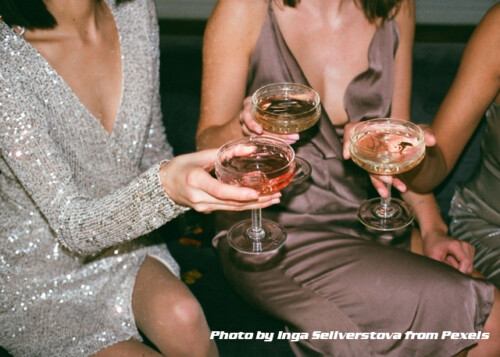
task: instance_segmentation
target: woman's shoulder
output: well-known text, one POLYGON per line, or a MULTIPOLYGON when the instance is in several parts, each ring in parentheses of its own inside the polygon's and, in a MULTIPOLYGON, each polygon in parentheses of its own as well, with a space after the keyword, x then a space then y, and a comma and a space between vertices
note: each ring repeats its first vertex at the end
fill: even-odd
POLYGON ((218 0, 210 17, 210 22, 214 22, 223 21, 227 24, 235 27, 239 26, 259 26, 255 24, 262 22, 267 12, 269 5, 269 0, 254 0, 250 1, 246 0, 218 0))
POLYGON ((500 60, 500 3, 498 3, 489 9, 478 24, 471 37, 467 46, 470 52, 473 51, 478 53, 483 52, 488 53, 497 60, 500 60))
POLYGON ((233 49, 237 47, 238 51, 244 51, 245 55, 249 55, 256 41, 266 17, 269 5, 268 0, 218 0, 208 21, 205 33, 205 45, 212 45, 225 50, 233 49))

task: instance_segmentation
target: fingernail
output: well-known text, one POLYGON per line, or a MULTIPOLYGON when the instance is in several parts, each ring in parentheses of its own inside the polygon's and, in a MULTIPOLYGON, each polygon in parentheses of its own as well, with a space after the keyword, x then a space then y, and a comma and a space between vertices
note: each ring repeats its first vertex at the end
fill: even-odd
POLYGON ((300 138, 299 134, 289 134, 289 139, 294 140, 298 140, 300 138))
POLYGON ((381 197, 384 197, 385 191, 381 189, 378 189, 377 191, 381 197))

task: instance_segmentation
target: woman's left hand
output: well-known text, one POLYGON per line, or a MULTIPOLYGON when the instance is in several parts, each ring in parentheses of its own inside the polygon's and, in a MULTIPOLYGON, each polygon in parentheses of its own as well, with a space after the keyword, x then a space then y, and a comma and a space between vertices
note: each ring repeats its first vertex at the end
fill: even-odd
POLYGON ((471 274, 473 271, 473 264, 475 249, 473 246, 466 242, 455 239, 451 237, 444 232, 436 231, 422 238, 423 240, 423 252, 425 256, 445 263, 465 274, 471 274))

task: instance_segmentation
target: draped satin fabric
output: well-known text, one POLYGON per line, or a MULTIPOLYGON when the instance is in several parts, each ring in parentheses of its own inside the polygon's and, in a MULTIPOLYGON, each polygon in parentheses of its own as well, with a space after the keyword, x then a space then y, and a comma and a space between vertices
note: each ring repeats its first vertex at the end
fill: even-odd
POLYGON ((475 176, 467 183, 457 188, 451 204, 450 215, 452 219, 450 227, 453 235, 474 245, 476 249, 475 267, 499 288, 500 286, 500 202, 499 198, 500 192, 500 106, 493 103, 488 110, 486 114, 487 125, 482 143, 482 158, 475 176))
MULTIPOLYGON (((367 332, 397 332, 403 334, 407 331, 436 332, 447 330, 467 332, 482 330, 493 300, 493 288, 490 284, 466 277, 448 266, 394 247, 376 242, 377 237, 367 232, 357 220, 357 207, 367 197, 368 181, 367 174, 353 163, 342 159, 342 130, 334 127, 324 110, 319 124, 301 134, 301 140, 294 146, 298 156, 308 159, 313 168, 311 178, 305 186, 284 190, 280 206, 264 209, 264 215, 283 224, 289 234, 285 246, 275 255, 251 256, 235 252, 228 244, 225 236, 230 225, 239 219, 249 218, 250 212, 238 214, 217 214, 220 231, 214 239, 226 277, 237 292, 251 304, 282 320, 290 331, 306 331, 311 338, 314 331, 367 332)), ((399 38, 398 28, 394 21, 387 21, 377 29, 369 49, 369 68, 354 78, 346 90, 344 103, 351 122, 390 114, 393 83, 393 64, 399 38)), ((290 344, 297 356, 452 356, 477 341, 469 340, 362 339, 351 340, 306 338, 290 344)), ((307 80, 285 42, 271 7, 251 58, 247 90, 248 95, 262 85, 274 82, 296 82, 308 85, 307 80)))

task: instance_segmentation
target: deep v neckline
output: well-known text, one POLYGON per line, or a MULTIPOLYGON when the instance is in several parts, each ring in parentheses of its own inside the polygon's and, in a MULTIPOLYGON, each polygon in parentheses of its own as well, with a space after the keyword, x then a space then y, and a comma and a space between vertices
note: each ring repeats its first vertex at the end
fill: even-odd
POLYGON ((114 22, 118 37, 118 46, 119 50, 121 79, 120 90, 120 95, 116 112, 110 132, 108 132, 102 123, 81 100, 68 83, 49 62, 32 44, 27 41, 23 41, 29 46, 31 50, 35 51, 40 59, 53 73, 69 96, 77 103, 88 118, 88 122, 109 139, 113 139, 115 138, 119 120, 123 116, 122 112, 124 97, 124 92, 126 79, 126 75, 124 59, 122 39, 118 17, 115 11, 116 9, 113 5, 110 0, 104 0, 104 2, 111 14, 114 22))
MULTIPOLYGON (((368 60, 368 64, 367 68, 353 77, 348 83, 345 89, 342 100, 344 110, 347 115, 348 120, 346 124, 352 121, 349 112, 346 99, 351 87, 353 87, 356 82, 370 71, 373 65, 372 60, 373 57, 372 52, 376 37, 379 35, 384 24, 377 27, 370 41, 368 48, 367 54, 368 60)), ((279 25, 278 21, 271 3, 270 6, 270 15, 272 19, 271 23, 275 23, 276 32, 280 39, 280 43, 283 43, 286 51, 289 57, 291 58, 295 65, 299 70, 302 77, 302 81, 307 85, 311 87, 311 86, 297 59, 291 50, 287 43, 279 25)), ((323 112, 333 127, 338 128, 331 121, 329 114, 325 111, 322 105, 323 112)))

